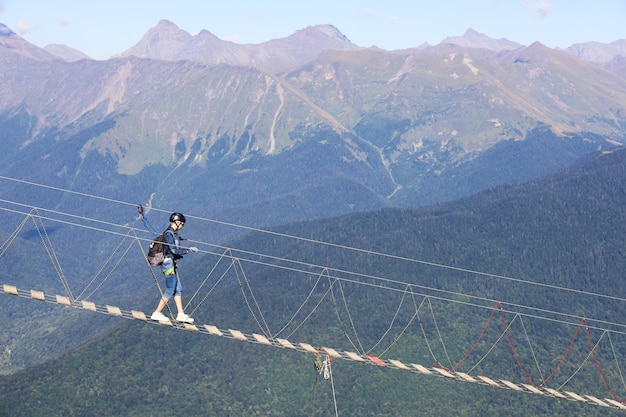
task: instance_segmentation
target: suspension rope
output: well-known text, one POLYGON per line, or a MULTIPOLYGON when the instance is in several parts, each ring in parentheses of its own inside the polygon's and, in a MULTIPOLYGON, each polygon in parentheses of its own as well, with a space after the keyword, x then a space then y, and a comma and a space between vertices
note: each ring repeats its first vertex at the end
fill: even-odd
MULTIPOLYGON (((540 319, 562 324, 575 325, 572 322, 562 319, 553 318, 548 316, 560 316, 566 318, 579 320, 581 318, 576 315, 513 303, 508 303, 507 306, 525 310, 535 311, 539 314, 532 314, 519 311, 505 310, 505 311, 531 318, 540 319)), ((455 297, 460 296, 467 297, 478 301, 493 302, 494 300, 482 297, 479 297, 412 284, 412 287, 430 291, 434 291, 450 295, 450 297, 442 297, 431 294, 420 293, 414 292, 415 295, 426 296, 430 299, 434 299, 479 308, 488 308, 484 305, 455 299, 455 297)), ((89 229, 117 235, 124 236, 123 234, 109 230, 86 225, 43 216, 38 214, 38 218, 89 229)), ((379 289, 393 291, 401 291, 387 285, 377 284, 344 277, 333 278, 344 282, 348 282, 379 289)), ((311 272, 296 268, 264 262, 252 259, 246 259, 247 263, 263 265, 279 268, 305 274, 309 274, 311 272)), ((384 283, 392 284, 396 283, 405 285, 408 283, 395 280, 391 280, 380 277, 339 270, 332 270, 335 272, 340 272, 356 276, 374 279, 384 283)), ((591 319, 587 317, 587 327, 599 330, 603 330, 605 328, 590 324, 590 321, 603 325, 624 328, 625 324, 596 319, 591 319)), ((90 220, 119 227, 121 225, 90 219, 90 220)), ((613 329, 611 331, 617 334, 626 334, 626 331, 613 329)), ((3 209, 11 212, 23 214, 27 216, 30 214, 7 209, 3 209)), ((284 260, 298 265, 298 261, 283 259, 284 260)), ((203 250, 203 253, 211 254, 214 252, 203 250)), ((307 269, 313 265, 307 263, 307 269)), ((256 253, 257 256, 267 256, 265 255, 256 253)))
MULTIPOLYGON (((546 316, 553 315, 560 316, 578 320, 581 318, 576 315, 513 303, 507 303, 508 306, 526 310, 536 311, 538 314, 525 313, 518 311, 507 311, 528 317, 542 319, 559 323, 573 325, 573 323, 563 320, 551 318, 546 316)), ((413 287, 429 291, 438 292, 443 294, 447 294, 451 297, 441 297, 430 294, 415 294, 431 298, 479 308, 488 308, 484 305, 462 301, 454 298, 455 297, 461 296, 484 302, 494 302, 494 300, 440 289, 412 284, 413 287)), ((38 218, 103 232, 124 236, 123 234, 109 230, 43 216, 39 213, 38 218)), ((406 282, 353 272, 334 269, 333 272, 349 274, 356 277, 373 279, 390 284, 399 284, 406 285, 406 282)), ((336 279, 346 282, 392 291, 405 291, 388 286, 342 277, 337 277, 336 279)), ((252 259, 246 259, 246 262, 275 267, 294 271, 305 274, 310 273, 300 269, 273 264, 252 259)), ((588 327, 603 330, 603 328, 591 325, 589 321, 595 322, 599 324, 618 327, 625 328, 626 324, 618 323, 597 319, 591 319, 587 317, 588 327)), ((311 268, 311 264, 282 258, 274 258, 293 263, 296 265, 301 264, 311 268)), ((119 227, 121 225, 90 219, 89 220, 119 227)), ((264 257, 268 257, 268 255, 251 252, 247 254, 264 257)), ((7 211, 28 215, 29 214, 9 209, 3 209, 7 211)), ((613 330, 615 333, 626 334, 626 331, 613 330)), ((208 254, 216 254, 210 251, 201 251, 208 254)), ((238 253, 246 253, 245 251, 237 250, 238 253)), ((215 247, 225 248, 217 245, 211 245, 215 247)), ((85 219, 87 218, 79 216, 73 216, 85 219)), ((320 265, 319 268, 325 268, 320 265)))
MULTIPOLYGON (((274 231, 241 225, 198 216, 188 215, 186 217, 229 227, 292 239, 308 243, 312 243, 340 249, 343 249, 365 254, 378 256, 450 270, 460 272, 483 276, 495 279, 500 279, 524 284, 574 293, 584 295, 597 297, 621 301, 626 301, 626 298, 619 297, 611 295, 601 294, 549 284, 479 271, 432 262, 353 247, 346 245, 336 244, 308 238, 300 237, 274 231)), ((103 197, 75 191, 8 177, 0 175, 0 179, 48 189, 113 203, 131 206, 136 206, 136 204, 110 198, 103 197)), ((162 212, 168 212, 165 210, 151 208, 151 210, 162 212)))
POLYGON ((455 372, 466 360, 477 347, 484 336, 497 310, 497 304, 493 309, 477 339, 473 345, 459 362, 450 369, 455 372))
MULTIPOLYGON (((56 271, 72 302, 76 300, 73 295, 69 284, 52 244, 52 242, 43 221, 46 218, 40 214, 38 208, 33 208, 30 218, 34 221, 37 230, 48 255, 56 271)), ((386 288, 382 285, 371 285, 371 283, 364 283, 342 277, 332 277, 339 284, 338 289, 342 297, 343 303, 355 336, 357 341, 361 347, 361 352, 363 349, 352 316, 348 307, 346 298, 342 282, 351 282, 363 285, 370 285, 374 287, 388 289, 396 291, 402 291, 398 289, 386 288)), ((508 325, 506 322, 505 311, 501 304, 501 311, 505 328, 505 333, 509 341, 509 344, 513 351, 515 357, 524 374, 534 386, 534 383, 524 368, 515 350, 511 337, 509 333, 509 329, 514 320, 518 318, 521 320, 522 316, 535 317, 531 315, 514 312, 515 316, 513 320, 508 325)), ((596 349, 604 335, 609 335, 611 331, 604 329, 603 335, 594 347, 589 330, 593 326, 589 326, 586 318, 585 320, 585 328, 590 344, 591 351, 586 360, 593 357, 597 367, 606 386, 611 390, 600 366, 596 353, 596 349)), ((249 281, 241 264, 241 259, 237 258, 237 265, 241 270, 244 282, 239 283, 242 287, 245 281, 251 298, 254 302, 262 320, 268 332, 270 332, 269 328, 263 316, 249 281)), ((443 348, 449 361, 449 356, 435 317, 431 301, 431 296, 427 297, 436 329, 443 348)), ((616 300, 623 301, 621 298, 608 296, 581 291, 568 289, 568 288, 552 286, 546 286, 551 288, 568 291, 572 291, 616 300)), ((556 314, 567 317, 576 317, 573 315, 569 315, 558 312, 550 312, 547 310, 532 308, 521 305, 514 305, 518 307, 533 309, 535 311, 545 312, 547 311, 552 314, 556 314)), ((613 325, 616 326, 625 326, 621 324, 604 321, 594 320, 595 322, 613 325)), ((530 347, 536 363, 537 361, 531 343, 530 347)), ((352 275, 364 277, 368 275, 362 274, 358 274, 352 273, 352 275)), ((467 272, 476 273, 479 275, 482 273, 475 271, 462 270, 467 272)), ((522 322, 527 340, 530 342, 528 335, 522 322)), ((7 244, 3 249, 3 253, 6 252, 6 248, 11 245, 7 244)), ((380 253, 366 251, 372 254, 381 255, 380 253)), ((384 282, 399 282, 401 281, 388 280, 384 282)), ((239 278, 239 271, 236 267, 235 271, 239 278)), ((411 293, 413 297, 415 293, 411 287, 411 293)), ((490 274, 484 274, 493 277, 500 277, 490 274)), ((524 282, 524 280, 518 280, 512 279, 515 281, 524 282)), ((613 331, 613 333, 622 333, 624 332, 613 331)), ((57 219, 49 219, 55 221, 61 221, 57 219)), ((411 260, 420 263, 423 263, 421 261, 411 260)), ((256 254, 260 256, 268 256, 261 254, 256 254)), ((445 301, 452 301, 451 299, 445 299, 445 301)), ((403 291, 407 291, 407 287, 405 287, 403 291)), ((557 322, 563 322, 559 320, 553 320, 557 322)), ((538 368, 540 375, 542 370, 538 368)), ((452 292, 444 292, 446 293, 455 294, 452 292)), ((432 297, 432 299, 439 299, 436 297, 432 297)), ((471 303, 464 303, 467 305, 471 305, 471 303)), ((11 242, 16 238, 12 237, 11 242)), ((252 263, 252 260, 245 260, 252 263)), ((331 293, 334 299, 334 292, 331 293)), ((545 317, 544 319, 552 320, 546 317, 545 317)), ((432 288, 429 290, 438 290, 432 288)), ((478 296, 474 299, 480 299, 478 296)), ((340 271, 333 270, 336 272, 342 272, 340 271)), ((422 289, 423 287, 415 286, 422 289)), ((95 227, 91 229, 97 230, 95 227)), ((78 218, 80 216, 74 216, 78 218)), ((325 242, 319 242, 323 244, 325 242)), ((535 285, 537 283, 531 283, 535 285)), ((246 296, 244 290, 244 296, 246 296)), ((88 218, 82 217, 84 219, 88 218)), ((403 297, 405 296, 403 292, 403 297)), ((615 394, 611 391, 613 395, 615 394)))
MULTIPOLYGON (((410 285, 407 286, 403 294, 397 309, 387 329, 381 336, 377 342, 368 350, 367 354, 372 353, 375 348, 385 339, 392 329, 399 314, 400 310, 404 303, 407 294, 410 294, 410 285)), ((399 339, 404 333, 411 324, 416 316, 416 314, 414 311, 413 315, 404 328, 391 342, 386 349, 385 349, 377 356, 382 357, 390 349, 394 346, 399 339)))
MULTIPOLYGON (((340 325, 340 330, 341 328, 343 334, 355 350, 360 353, 363 353, 363 349, 362 346, 358 347, 347 332, 346 327, 342 319, 341 320, 341 315, 338 308, 338 304, 335 298, 334 290, 330 292, 330 293, 334 308, 335 314, 340 325)), ((337 286, 341 288, 341 281, 335 278, 331 278, 337 283, 337 286)), ((329 276, 329 282, 331 279, 330 274, 329 276)))
POLYGON ((16 228, 9 236, 7 240, 0 245, 0 258, 5 254, 6 250, 10 247, 24 227, 30 218, 30 216, 25 216, 20 223, 16 228))
POLYGON ((266 337, 271 337, 271 332, 264 318, 260 308, 258 304, 243 270, 243 269, 237 259, 233 259, 234 267, 233 269, 236 275, 237 280, 240 286, 241 293, 244 298, 246 304, 253 318, 257 324, 260 330, 263 331, 266 337), (256 316, 258 315, 253 310, 250 302, 250 298, 252 298, 260 318, 256 316), (244 281, 246 283, 248 291, 250 292, 250 296, 246 293, 246 289, 244 286, 244 281), (243 279, 243 283, 239 273, 240 268, 242 273, 243 279), (260 324, 262 320, 263 324, 260 324))
POLYGON ((351 313, 348 304, 343 286, 340 281, 338 287, 341 295, 341 299, 349 321, 352 331, 358 344, 360 349, 359 352, 365 352, 358 333, 351 313))
MULTIPOLYGON (((387 352, 396 344, 410 327, 418 315, 418 311, 416 310, 415 310, 411 318, 407 323, 400 333, 394 337, 393 341, 377 356, 381 357, 384 357, 387 352)), ((413 296, 412 296, 414 304, 415 306, 415 300, 413 296)))
POLYGON ((333 290, 334 281, 320 298, 316 304, 311 310, 307 316, 305 316, 298 326, 295 327, 286 337, 291 338, 308 320, 317 310, 317 309, 333 290))
POLYGON ((332 390, 332 394, 335 414, 338 417, 337 399, 336 396, 333 376, 332 371, 332 361, 330 355, 327 355, 326 363, 324 373, 325 371, 325 378, 328 379, 327 376, 330 378, 332 390))
POLYGON ((615 350, 615 347, 612 340, 610 332, 607 332, 607 338, 611 347, 613 355, 613 357, 615 360, 615 365, 622 383, 622 387, 626 390, 626 382, 623 375, 621 367, 619 363, 617 354, 615 350))
MULTIPOLYGON (((580 319, 580 317, 574 315, 512 303, 508 304, 512 307, 536 311, 543 315, 516 312, 527 317, 551 321, 556 323, 573 325, 573 323, 564 320, 547 317, 549 315, 554 315, 572 318, 580 319)), ((418 293, 412 293, 421 296, 427 296, 432 299, 437 299, 442 301, 451 302, 477 308, 486 308, 486 306, 480 304, 467 302, 453 298, 464 294, 425 287, 413 284, 412 287, 441 292, 450 294, 450 298, 418 293)), ((73 226, 80 227, 125 237, 126 235, 106 229, 98 228, 81 224, 43 216, 39 214, 39 218, 73 226)), ((338 280, 390 291, 399 291, 386 285, 369 283, 343 277, 337 277, 338 280)), ((296 268, 273 264, 250 259, 247 259, 246 262, 274 267, 305 274, 309 274, 310 272, 296 268)), ((378 280, 388 283, 398 283, 407 284, 400 281, 390 280, 376 276, 352 273, 354 275, 378 280)), ((594 319, 593 321, 601 324, 618 327, 626 327, 624 324, 594 319)), ((467 297, 486 301, 494 301, 489 299, 472 296, 465 296, 467 297)), ((90 220, 109 225, 120 226, 115 224, 91 219, 90 220)), ((8 209, 4 210, 22 214, 29 216, 29 213, 18 212, 8 209)), ((589 318, 587 318, 589 328, 604 329, 589 324, 589 318)), ((626 334, 626 332, 613 330, 614 333, 626 334)), ((212 254, 212 252, 203 250, 202 253, 212 254)), ((297 264, 299 262, 290 260, 288 261, 297 264)), ((313 266, 306 263, 307 267, 313 266)), ((256 256, 264 256, 261 253, 256 256)), ((338 269, 337 272, 343 272, 338 269)), ((342 271, 348 273, 348 271, 342 271)))
MULTIPOLYGON (((132 233, 136 236, 133 229, 129 229, 127 236, 122 239, 114 250, 110 252, 109 256, 82 291, 76 298, 76 300, 82 300, 85 293, 96 280, 117 254, 123 244, 132 233)), ((115 265, 110 269, 106 275, 96 287, 96 288, 83 298, 88 300, 98 291, 99 291, 104 284, 118 267, 131 248, 133 247, 135 241, 134 239, 130 241, 122 255, 118 256, 115 265)))
MULTIPOLYGON (((592 348, 585 358, 580 364, 577 369, 573 372, 571 376, 564 381, 559 387, 558 390, 562 390, 564 386, 568 384, 580 371, 594 354, 595 349, 592 345, 592 348)), ((600 338, 599 338, 597 343, 596 346, 599 344, 603 337, 605 333, 603 333, 600 338)))
POLYGON ((527 331, 523 318, 520 317, 520 323, 529 346, 529 348, 537 370, 542 381, 544 380, 543 372, 542 371, 534 349, 532 344, 531 339, 527 331))
POLYGON ((420 316, 419 315, 419 310, 421 309, 422 305, 428 301, 429 301, 428 297, 423 297, 421 304, 420 302, 420 307, 417 309, 418 315, 417 317, 421 332, 427 346, 427 348, 434 362, 435 363, 439 364, 441 362, 437 359, 437 355, 435 354, 428 336, 425 330, 423 322, 420 316))
POLYGON ((156 236, 160 234, 152 225, 149 221, 147 216, 147 212, 144 211, 144 208, 142 204, 138 204, 138 211, 141 219, 144 225, 144 227, 154 235, 156 236))
POLYGON ((200 307, 213 291, 222 280, 226 277, 227 273, 231 270, 235 262, 231 262, 230 266, 226 269, 220 277, 213 285, 210 289, 201 300, 194 308, 191 312, 190 314, 193 315, 198 308, 200 307))
MULTIPOLYGON (((506 323, 506 318, 504 313, 501 309, 502 320, 506 329, 506 333, 508 342, 512 352, 515 360, 518 366, 522 373, 534 387, 537 387, 529 373, 525 369, 517 353, 511 338, 511 335, 509 331, 509 328, 506 323)), ((516 319, 519 316, 515 315, 516 319)))
MULTIPOLYGON (((200 291, 206 284, 208 280, 214 273, 218 266, 226 256, 229 250, 225 250, 215 263, 212 268, 202 281, 192 296, 190 297, 185 306, 185 310, 190 306, 195 298, 200 292, 200 291)), ((198 305, 199 306, 206 299, 206 295, 198 305)), ((227 270, 232 266, 232 261, 227 270)))
POLYGON ((36 229, 54 268, 71 302, 74 302, 75 300, 68 282, 67 278, 64 273, 60 262, 55 252, 51 241, 43 222, 39 216, 35 217, 32 217, 36 229))
MULTIPOLYGON (((516 314, 513 318, 503 330, 498 337, 487 351, 474 365, 467 373, 472 373, 487 357, 496 347, 508 332, 510 327, 520 316, 516 314)), ((501 311, 501 307, 500 308, 501 311)))
POLYGON ((377 342, 376 342, 370 347, 366 353, 369 354, 380 344, 389 333, 393 327, 401 309, 403 305, 405 298, 408 293, 408 289, 411 287, 408 284, 403 293, 402 292, 402 297, 390 322, 388 327, 383 333, 377 342))
POLYGON ((449 355, 441 333, 435 316, 434 310, 431 302, 429 298, 428 300, 428 304, 431 315, 437 334, 437 336, 442 347, 445 356, 447 360, 450 367, 452 367, 452 360, 451 360, 449 355))
MULTIPOLYGON (((322 278, 322 274, 319 274, 316 281, 307 295, 303 301, 291 317, 275 335, 277 337, 282 334, 283 331, 287 328, 293 323, 295 319, 312 297, 320 282, 322 278)), ((304 324, 304 320, 300 325, 295 328, 298 328, 304 324)), ((311 312, 306 318, 310 317, 311 312)), ((316 311, 314 307, 313 312, 316 311)))
POLYGON ((613 390, 609 384, 603 371, 596 354, 597 347, 602 339, 607 333, 606 331, 602 333, 601 337, 599 338, 597 343, 594 345, 592 341, 591 335, 588 329, 586 330, 587 337, 596 368, 605 386, 608 390, 614 399, 618 400, 619 398, 613 390))

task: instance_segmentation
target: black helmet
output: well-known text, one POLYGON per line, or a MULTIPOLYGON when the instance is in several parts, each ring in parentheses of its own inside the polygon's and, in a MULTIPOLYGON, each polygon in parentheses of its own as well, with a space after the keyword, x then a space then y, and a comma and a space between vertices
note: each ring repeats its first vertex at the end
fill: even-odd
POLYGON ((170 219, 170 223, 173 223, 177 221, 181 221, 183 223, 187 222, 186 221, 185 217, 183 214, 176 212, 175 212, 171 214, 170 219))

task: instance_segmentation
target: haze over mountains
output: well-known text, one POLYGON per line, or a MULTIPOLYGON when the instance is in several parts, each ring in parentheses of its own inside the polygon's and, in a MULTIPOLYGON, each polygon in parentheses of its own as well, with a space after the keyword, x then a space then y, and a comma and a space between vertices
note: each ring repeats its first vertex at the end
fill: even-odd
MULTIPOLYGON (((303 60, 315 58, 321 51, 329 49, 340 50, 351 50, 363 48, 354 44, 334 26, 328 24, 311 26, 300 30, 285 38, 272 40, 259 44, 240 44, 221 40, 207 30, 203 30, 196 35, 192 35, 176 26, 173 22, 162 20, 154 28, 150 29, 136 45, 120 53, 119 57, 135 56, 144 58, 174 60, 183 59, 211 63, 223 62, 238 65, 250 65, 270 68, 274 66, 278 67, 291 63, 302 64, 303 60), (285 55, 290 51, 294 56, 282 58, 287 62, 281 63, 266 62, 273 51, 285 55), (307 51, 303 51, 299 45, 307 44, 307 51)), ((626 40, 617 40, 609 44, 591 41, 572 45, 564 50, 585 60, 601 64, 606 64, 620 57, 626 56, 626 40)), ((441 41, 439 46, 451 44, 463 47, 496 51, 517 49, 525 45, 504 39, 493 39, 470 28, 461 36, 451 36, 441 41)), ((69 61, 89 58, 85 54, 63 45, 51 45, 44 47, 60 58, 69 61)), ((427 42, 417 46, 413 49, 424 49, 432 47, 427 42)))

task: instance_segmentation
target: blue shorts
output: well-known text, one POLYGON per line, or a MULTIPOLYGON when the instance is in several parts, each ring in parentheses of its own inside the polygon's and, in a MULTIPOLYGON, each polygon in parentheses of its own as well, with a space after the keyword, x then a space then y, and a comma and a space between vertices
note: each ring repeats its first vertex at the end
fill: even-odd
POLYGON ((165 279, 166 289, 163 295, 163 297, 169 300, 174 296, 182 294, 182 286, 175 271, 174 263, 171 258, 166 258, 163 263, 162 270, 165 275, 165 279))
POLYGON ((174 296, 178 295, 182 295, 182 286, 178 278, 177 274, 170 274, 165 276, 166 289, 163 295, 163 297, 169 300, 174 296))

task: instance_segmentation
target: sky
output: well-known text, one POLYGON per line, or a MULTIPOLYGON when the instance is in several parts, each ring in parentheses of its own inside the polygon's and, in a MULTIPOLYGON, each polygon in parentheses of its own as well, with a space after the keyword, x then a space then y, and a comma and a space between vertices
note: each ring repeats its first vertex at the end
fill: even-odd
POLYGON ((257 44, 274 39, 283 38, 312 25, 331 24, 356 45, 364 47, 376 46, 390 51, 420 46, 425 43, 436 45, 448 37, 461 36, 469 28, 495 39, 507 39, 527 46, 537 41, 551 48, 566 48, 575 44, 593 41, 606 44, 626 38, 626 0, 358 0, 319 0, 309 1, 287 0, 105 0, 0 0, 0 22, 29 42, 40 47, 52 44, 62 44, 78 50, 94 59, 103 60, 123 52, 138 43, 143 36, 161 20, 168 20, 193 36, 205 29, 221 39, 243 44, 257 44))

